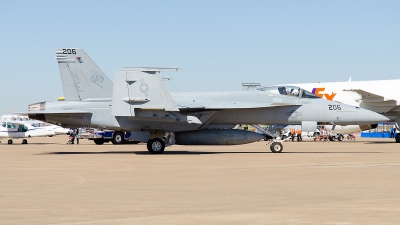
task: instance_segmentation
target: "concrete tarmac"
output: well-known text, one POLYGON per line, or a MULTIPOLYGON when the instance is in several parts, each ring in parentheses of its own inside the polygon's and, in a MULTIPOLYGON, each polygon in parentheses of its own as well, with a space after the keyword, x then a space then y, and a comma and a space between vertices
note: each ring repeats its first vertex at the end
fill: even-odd
POLYGON ((328 143, 304 142, 285 142, 283 153, 271 153, 264 141, 240 146, 169 146, 163 155, 152 155, 147 152, 145 144, 131 145, 95 145, 92 141, 84 140, 78 145, 66 145, 67 135, 48 138, 30 138, 27 145, 21 145, 19 140, 15 140, 13 145, 7 145, 5 138, 0 145, 0 224, 187 224, 372 224, 400 224, 400 145, 389 139, 358 139, 354 142, 332 142, 328 143))

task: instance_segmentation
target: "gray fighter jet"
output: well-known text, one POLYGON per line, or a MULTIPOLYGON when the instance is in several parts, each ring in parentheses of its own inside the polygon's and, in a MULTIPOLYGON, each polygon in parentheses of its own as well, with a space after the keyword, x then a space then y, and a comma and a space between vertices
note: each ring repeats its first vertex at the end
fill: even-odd
MULTIPOLYGON (((122 139, 123 131, 131 131, 131 140, 146 142, 148 151, 152 153, 162 153, 166 146, 175 144, 194 145, 229 145, 249 143, 262 139, 263 135, 247 131, 231 129, 217 129, 223 126, 232 126, 236 124, 301 124, 304 131, 315 131, 317 124, 369 124, 381 121, 387 121, 387 118, 374 112, 343 104, 322 99, 304 90, 294 87, 276 87, 263 91, 232 91, 210 92, 183 92, 171 94, 168 90, 159 74, 164 71, 177 71, 177 68, 123 68, 114 73, 114 85, 106 76, 81 49, 67 48, 56 50, 56 57, 59 67, 66 101, 48 102, 40 102, 29 105, 28 113, 31 118, 53 123, 58 123, 65 127, 93 127, 116 130, 114 137, 116 142, 122 139)), ((271 144, 271 152, 281 152, 284 146, 279 142, 271 144)))

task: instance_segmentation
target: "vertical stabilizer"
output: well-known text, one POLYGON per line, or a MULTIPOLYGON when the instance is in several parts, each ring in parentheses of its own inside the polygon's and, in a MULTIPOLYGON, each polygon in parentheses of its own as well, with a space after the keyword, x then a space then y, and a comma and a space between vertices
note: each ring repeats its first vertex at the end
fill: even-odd
POLYGON ((113 110, 113 116, 135 116, 135 109, 161 110, 170 111, 179 111, 179 110, 159 74, 160 71, 177 71, 177 68, 124 68, 119 71, 115 72, 114 79, 113 110))
POLYGON ((112 99, 113 89, 113 83, 91 59, 82 49, 74 48, 64 48, 56 50, 56 59, 58 63, 60 72, 65 100, 77 100, 81 101, 89 99, 108 98, 112 99))

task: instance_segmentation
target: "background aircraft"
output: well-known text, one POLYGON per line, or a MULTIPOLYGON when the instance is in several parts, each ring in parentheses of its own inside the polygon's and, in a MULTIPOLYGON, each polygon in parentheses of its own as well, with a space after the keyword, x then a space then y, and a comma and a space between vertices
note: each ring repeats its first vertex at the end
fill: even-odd
MULTIPOLYGON (((320 97, 325 99, 344 103, 350 105, 352 105, 371 110, 379 113, 389 118, 397 123, 397 128, 399 128, 400 120, 400 95, 397 90, 400 84, 400 79, 392 80, 382 80, 360 81, 351 81, 351 77, 348 82, 336 82, 314 83, 309 83, 291 84, 305 89, 320 97)), ((400 133, 397 133, 395 138, 396 142, 400 143, 400 133)), ((358 131, 370 129, 367 125, 363 127, 359 127, 358 131)), ((354 127, 343 127, 343 130, 351 129, 354 133, 354 127)), ((376 127, 375 123, 372 127, 376 127)))
POLYGON ((37 120, 30 119, 28 116, 19 115, 13 114, 9 114, 11 115, 2 115, 0 121, 19 122, 23 122, 24 124, 28 124, 37 129, 52 130, 53 130, 56 135, 63 134, 67 134, 69 131, 69 129, 56 125, 37 120))
POLYGON ((39 129, 34 127, 29 124, 28 124, 23 121, 1 121, 0 132, 0 140, 3 138, 9 138, 8 143, 9 144, 13 144, 13 140, 11 139, 15 139, 22 138, 22 144, 28 144, 27 140, 25 138, 31 137, 46 136, 51 136, 55 135, 55 132, 51 129, 39 129))
MULTIPOLYGON (((224 129, 207 129, 210 125, 215 126, 223 125, 276 123, 287 124, 301 124, 304 131, 310 130, 314 131, 318 123, 353 124, 365 124, 388 120, 384 116, 356 107, 324 100, 304 90, 299 90, 297 96, 289 95, 290 87, 278 87, 256 91, 195 92, 169 93, 159 74, 162 71, 176 71, 176 68, 123 68, 115 73, 113 87, 111 82, 92 61, 81 49, 56 49, 56 58, 59 64, 61 77, 66 100, 61 102, 42 102, 29 105, 29 116, 42 121, 58 123, 66 127, 78 127, 85 126, 112 129, 119 131, 131 131, 131 136, 136 141, 147 142, 147 148, 152 153, 163 153, 165 145, 182 144, 214 145, 219 144, 243 144, 263 139, 263 135, 240 130, 224 129)), ((282 152, 282 146, 279 142, 270 147, 273 152, 282 152)))

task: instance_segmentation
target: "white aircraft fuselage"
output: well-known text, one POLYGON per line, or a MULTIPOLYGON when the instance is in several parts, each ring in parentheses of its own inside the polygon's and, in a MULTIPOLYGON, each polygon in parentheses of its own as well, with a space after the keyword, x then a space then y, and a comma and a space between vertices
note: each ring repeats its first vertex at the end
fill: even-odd
MULTIPOLYGON (((400 93, 396 90, 400 85, 400 79, 395 79, 393 80, 380 80, 360 81, 334 82, 287 84, 284 85, 291 85, 300 87, 320 97, 328 100, 340 102, 349 105, 351 105, 377 112, 387 117, 392 121, 396 121, 399 126, 400 122, 400 93)), ((337 126, 329 132, 336 133, 349 133, 358 132, 376 127, 376 123, 370 126, 337 126)), ((396 142, 400 142, 400 136, 396 137, 396 142)))
POLYGON ((360 81, 336 82, 312 83, 289 84, 292 85, 297 86, 313 93, 318 96, 329 100, 341 102, 345 104, 352 105, 371 110, 382 114, 395 121, 400 113, 400 94, 397 90, 400 85, 400 79, 393 80, 382 80, 360 81))

